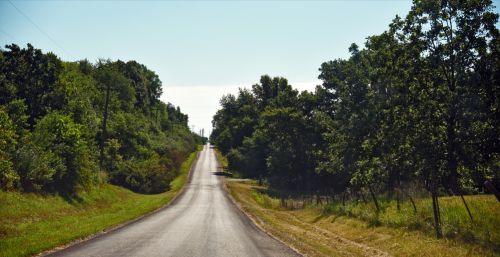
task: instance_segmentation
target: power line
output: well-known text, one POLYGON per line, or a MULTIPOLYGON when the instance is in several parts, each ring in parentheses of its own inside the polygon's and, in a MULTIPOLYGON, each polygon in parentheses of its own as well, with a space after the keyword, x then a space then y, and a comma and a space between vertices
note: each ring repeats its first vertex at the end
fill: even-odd
POLYGON ((7 1, 16 9, 27 19, 36 27, 45 35, 53 42, 76 61, 77 59, 75 58, 70 54, 63 48, 58 44, 49 36, 41 29, 32 21, 21 11, 9 0, 7 1))
POLYGON ((0 28, 0 32, 1 31, 6 35, 17 42, 21 45, 21 43, 17 40, 2 30, 0 28))

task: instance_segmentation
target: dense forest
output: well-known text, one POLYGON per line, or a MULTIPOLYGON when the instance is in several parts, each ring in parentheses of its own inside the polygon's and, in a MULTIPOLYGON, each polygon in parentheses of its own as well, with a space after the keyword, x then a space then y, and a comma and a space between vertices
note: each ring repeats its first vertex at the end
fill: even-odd
POLYGON ((189 153, 194 152, 203 139, 188 130, 188 115, 181 112, 180 108, 158 100, 162 94, 162 83, 157 74, 135 61, 124 62, 100 59, 95 64, 85 60, 73 62, 63 62, 54 53, 45 53, 29 44, 23 49, 13 43, 0 51, 0 188, 6 190, 18 190, 24 192, 47 192, 62 191, 70 193, 91 188, 103 182, 108 182, 142 193, 160 193, 169 190, 170 181, 177 175, 181 164, 189 153))
POLYGON ((430 181, 437 181, 443 190, 457 192, 459 186, 466 193, 477 193, 485 180, 491 180, 498 189, 500 185, 500 33, 496 26, 499 15, 493 12, 492 1, 436 1, 416 0, 406 18, 396 16, 387 30, 381 34, 367 37, 364 49, 353 43, 349 48, 350 58, 324 62, 319 69, 322 85, 317 86, 315 92, 297 92, 285 78, 264 76, 250 89, 240 89, 238 95, 225 94, 220 101, 221 108, 213 117, 213 130, 210 139, 227 158, 231 169, 250 177, 269 177, 272 186, 302 190, 332 189, 339 193, 348 188, 378 188, 389 190, 404 183, 418 183, 429 185, 430 181))

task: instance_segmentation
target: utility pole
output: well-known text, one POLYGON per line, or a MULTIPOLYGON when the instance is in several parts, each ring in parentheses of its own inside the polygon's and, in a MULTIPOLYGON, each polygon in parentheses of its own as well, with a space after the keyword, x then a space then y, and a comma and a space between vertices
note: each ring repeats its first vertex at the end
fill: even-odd
POLYGON ((172 130, 171 135, 173 139, 174 122, 176 124, 177 124, 178 129, 179 128, 179 124, 181 123, 172 121, 172 130))
POLYGON ((156 110, 156 126, 157 124, 158 112, 159 108, 157 107, 156 109, 152 108, 151 108, 153 111, 156 110))
MULTIPOLYGON (((101 138, 100 147, 100 167, 102 170, 103 162, 104 144, 106 131, 106 127, 108 112, 109 95, 110 91, 121 91, 117 89, 111 89, 111 86, 108 82, 108 85, 106 89, 107 91, 106 96, 105 109, 104 113, 103 130, 101 138)), ((97 88, 100 89, 105 89, 103 88, 97 88)))

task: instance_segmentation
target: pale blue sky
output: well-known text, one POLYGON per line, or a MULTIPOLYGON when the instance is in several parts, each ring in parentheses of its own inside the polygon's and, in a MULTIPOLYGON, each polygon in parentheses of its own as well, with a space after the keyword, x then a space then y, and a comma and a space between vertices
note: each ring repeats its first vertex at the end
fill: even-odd
MULTIPOLYGON (((145 65, 159 75, 164 85, 162 100, 180 106, 182 111, 188 114, 196 132, 205 127, 206 134, 211 128, 211 118, 219 108, 218 101, 225 93, 236 93, 239 87, 248 87, 258 82, 261 75, 280 76, 287 78, 292 86, 311 90, 318 82, 320 64, 333 59, 349 57, 348 48, 352 42, 363 45, 366 37, 382 33, 397 14, 404 17, 412 5, 411 1, 199 1, 10 1, 56 42, 70 54, 66 53, 42 33, 7 1, 0 0, 0 29, 15 39, 18 43, 0 31, 0 46, 15 43, 25 47, 28 42, 45 52, 52 51, 65 61, 72 61, 86 58, 93 62, 100 57, 126 61, 134 60, 145 65)), ((498 0, 493 5, 500 5, 498 0)))

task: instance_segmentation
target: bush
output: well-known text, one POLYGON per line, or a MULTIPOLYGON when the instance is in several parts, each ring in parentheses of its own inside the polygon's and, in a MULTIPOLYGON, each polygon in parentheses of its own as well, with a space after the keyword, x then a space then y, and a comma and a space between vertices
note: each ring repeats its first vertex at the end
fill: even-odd
POLYGON ((104 152, 103 167, 104 170, 112 171, 117 169, 119 164, 122 162, 123 157, 119 154, 119 150, 121 146, 119 140, 115 139, 110 139, 105 142, 104 152))
MULTIPOLYGON (((188 154, 178 150, 169 150, 167 155, 170 159, 175 170, 180 171, 180 168, 182 164, 186 158, 188 154)), ((177 173, 176 175, 178 175, 177 173)))
POLYGON ((110 182, 115 185, 121 186, 129 189, 135 192, 146 191, 145 189, 149 186, 146 183, 146 173, 134 159, 130 159, 132 160, 127 160, 118 164, 118 169, 110 173, 110 182))
POLYGON ((66 168, 63 163, 62 159, 50 150, 46 150, 37 146, 31 142, 26 141, 26 143, 15 152, 13 159, 17 173, 20 176, 19 183, 16 187, 25 191, 39 191, 43 189, 43 187, 52 184, 56 180, 60 179, 66 168), (54 179, 56 174, 60 175, 58 179, 54 179))
POLYGON ((145 161, 139 161, 132 159, 120 163, 115 171, 111 173, 110 181, 114 184, 127 188, 135 192, 140 193, 151 194, 162 193, 170 190, 170 183, 177 174, 175 166, 172 160, 166 156, 160 157, 155 155, 154 157, 145 161))
MULTIPOLYGON (((71 116, 62 114, 58 112, 51 112, 38 122, 31 136, 31 141, 35 144, 34 150, 40 151, 41 155, 46 157, 48 162, 54 164, 49 166, 54 167, 55 172, 52 175, 52 181, 51 186, 71 192, 73 192, 79 188, 83 188, 87 189, 93 185, 97 178, 97 171, 95 167, 95 163, 88 150, 88 143, 82 136, 83 126, 73 122, 71 116)), ((20 154, 20 158, 29 158, 30 155, 20 154)), ((26 176, 28 176, 29 170, 24 170, 26 176)), ((22 162, 30 162, 30 160, 23 159, 22 162)), ((39 175, 31 175, 36 177, 39 175)), ((29 165, 26 167, 33 167, 29 165)))
POLYGON ((238 171, 242 170, 240 168, 242 160, 242 155, 238 149, 230 149, 229 153, 227 154, 228 166, 229 169, 234 171, 238 171))
POLYGON ((11 161, 10 154, 15 148, 17 135, 15 133, 15 128, 12 124, 12 122, 9 118, 8 114, 2 110, 0 110, 0 188, 12 188, 14 183, 19 179, 17 174, 13 168, 13 164, 11 161))
POLYGON ((157 157, 150 160, 147 164, 145 168, 147 169, 147 180, 150 185, 146 193, 162 193, 170 190, 170 183, 176 175, 176 170, 172 161, 166 155, 161 158, 157 157))

